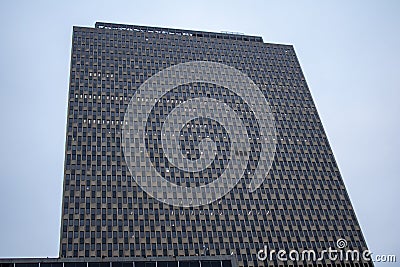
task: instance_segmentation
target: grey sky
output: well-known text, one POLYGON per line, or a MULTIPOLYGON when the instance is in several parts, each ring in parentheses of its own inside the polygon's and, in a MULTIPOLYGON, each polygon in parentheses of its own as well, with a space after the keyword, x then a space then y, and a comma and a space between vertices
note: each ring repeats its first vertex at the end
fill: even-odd
POLYGON ((158 26, 209 31, 234 31, 263 36, 265 42, 293 44, 295 48, 313 96, 369 247, 375 254, 396 254, 400 262, 400 239, 398 223, 400 218, 398 212, 400 181, 400 165, 398 153, 400 149, 399 101, 400 95, 400 1, 261 1, 257 2, 233 1, 190 1, 174 2, 128 1, 124 2, 112 1, 36 1, 3 1, 0 10, 1 31, 0 54, 0 109, 1 113, 0 154, 0 257, 35 257, 58 256, 66 115, 72 26, 77 25, 93 27, 96 21, 158 26))

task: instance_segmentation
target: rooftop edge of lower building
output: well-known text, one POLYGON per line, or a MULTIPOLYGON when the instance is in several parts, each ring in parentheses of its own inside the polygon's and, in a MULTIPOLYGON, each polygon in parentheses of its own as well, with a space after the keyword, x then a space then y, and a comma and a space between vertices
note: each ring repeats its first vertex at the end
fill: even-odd
POLYGON ((230 261, 235 262, 235 257, 231 255, 217 255, 215 256, 171 256, 149 257, 70 257, 62 258, 50 257, 42 258, 44 257, 32 258, 0 258, 0 264, 18 264, 20 263, 25 264, 48 263, 97 263, 106 262, 110 263, 115 262, 158 262, 167 261, 171 262, 182 261, 230 261))

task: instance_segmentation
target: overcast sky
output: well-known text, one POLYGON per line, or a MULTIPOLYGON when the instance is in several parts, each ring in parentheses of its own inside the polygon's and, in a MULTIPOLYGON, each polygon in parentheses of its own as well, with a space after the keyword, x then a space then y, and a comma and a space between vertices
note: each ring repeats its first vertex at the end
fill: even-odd
POLYGON ((139 1, 63 1, 2 1, 0 8, 0 117, 0 257, 58 257, 67 99, 72 28, 75 25, 92 27, 98 21, 211 31, 231 31, 262 36, 265 42, 293 44, 315 101, 368 245, 375 254, 396 254, 400 262, 399 208, 400 172, 399 152, 400 148, 399 101, 400 95, 400 1, 213 1, 139 1))

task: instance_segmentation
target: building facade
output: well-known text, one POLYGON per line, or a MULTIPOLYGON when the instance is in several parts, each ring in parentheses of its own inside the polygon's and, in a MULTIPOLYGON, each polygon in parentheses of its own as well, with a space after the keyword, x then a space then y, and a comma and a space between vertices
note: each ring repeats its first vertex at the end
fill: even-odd
MULTIPOLYGON (((281 260, 274 257, 264 261, 260 259, 260 250, 314 250, 318 252, 328 248, 366 250, 366 245, 341 176, 293 47, 289 45, 264 43, 261 37, 237 34, 217 33, 104 23, 97 22, 94 28, 75 26, 73 30, 65 158, 65 166, 60 251, 60 258, 84 258, 124 257, 129 258, 196 257, 230 257, 240 266, 283 265, 301 266, 313 263, 305 260, 281 260), (156 99, 149 88, 141 86, 161 71, 191 62, 209 63, 222 72, 230 68, 242 73, 258 88, 265 100, 258 98, 260 104, 266 102, 266 116, 275 129, 268 129, 268 148, 273 157, 263 157, 263 127, 259 117, 244 96, 210 77, 207 81, 199 78, 187 83, 179 82, 156 99), (203 203, 185 203, 183 196, 162 192, 157 197, 142 185, 137 173, 147 160, 165 181, 187 188, 204 187, 216 180, 228 169, 233 169, 230 177, 236 173, 233 184, 214 199, 205 199, 203 203), (202 115, 187 121, 179 129, 175 144, 184 157, 181 162, 207 158, 203 140, 216 144, 211 163, 202 169, 182 169, 168 157, 168 152, 162 150, 163 128, 171 113, 182 105, 187 105, 192 98, 211 103, 197 103, 202 115), (130 117, 125 115, 134 101, 152 104, 142 122, 143 151, 132 151, 126 145, 135 128, 127 128, 130 117), (229 135, 229 128, 247 137, 249 146, 244 149, 233 149, 234 138, 229 135), (252 190, 248 187, 258 170, 264 171, 265 179, 252 190), (242 169, 229 163, 236 156, 247 160, 242 169), (210 109, 213 101, 221 102, 227 111, 210 109), (235 121, 231 124, 232 112, 242 123, 240 130, 235 121), (217 66, 229 66, 222 70, 217 66), (208 109, 210 116, 203 115, 208 109)), ((315 264, 326 266, 370 266, 369 262, 323 259, 315 264)), ((258 95, 238 82, 241 91, 254 100, 258 95)), ((152 180, 147 184, 153 188, 165 188, 152 180)))

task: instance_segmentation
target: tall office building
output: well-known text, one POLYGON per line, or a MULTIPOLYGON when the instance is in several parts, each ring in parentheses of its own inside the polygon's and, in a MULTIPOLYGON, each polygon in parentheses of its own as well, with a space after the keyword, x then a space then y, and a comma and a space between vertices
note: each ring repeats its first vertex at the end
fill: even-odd
MULTIPOLYGON (((61 227, 60 258, 103 257, 156 259, 179 257, 190 260, 181 262, 180 266, 201 266, 216 266, 305 265, 313 262, 304 260, 295 261, 273 258, 261 261, 259 250, 314 250, 318 252, 328 248, 365 250, 367 248, 349 198, 293 47, 289 45, 264 43, 262 37, 228 33, 218 33, 116 24, 97 22, 94 28, 74 27, 73 31, 65 157, 65 167, 61 227)), ((325 266, 369 266, 369 263, 324 258, 316 263, 325 266)))

